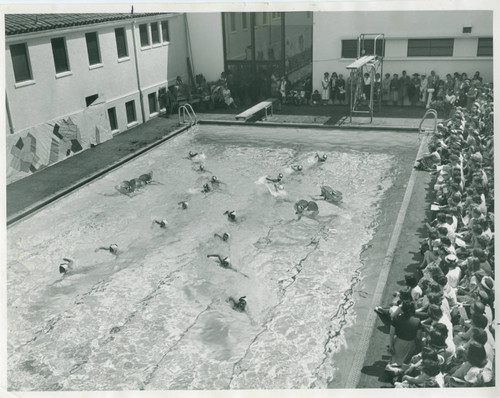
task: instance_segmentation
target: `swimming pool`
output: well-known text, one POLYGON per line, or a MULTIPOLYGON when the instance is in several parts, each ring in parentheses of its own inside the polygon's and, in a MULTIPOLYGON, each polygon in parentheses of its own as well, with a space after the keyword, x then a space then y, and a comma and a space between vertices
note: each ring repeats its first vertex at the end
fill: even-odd
POLYGON ((354 287, 364 282, 362 254, 376 233, 382 202, 395 181, 403 180, 418 148, 418 136, 412 133, 333 131, 306 129, 203 126, 188 131, 55 203, 8 229, 8 381, 10 390, 89 390, 258 389, 325 388, 346 369, 339 368, 338 352, 349 343, 345 332, 359 321, 352 296, 354 287), (343 193, 344 203, 341 207, 318 201, 320 213, 315 219, 303 217, 298 221, 293 204, 320 193, 320 185, 329 185, 343 193), (113 186, 151 170, 156 183, 142 188, 132 197, 118 194, 113 186), (215 253, 230 257, 237 273, 220 267, 206 255, 215 253), (61 278, 57 269, 63 257, 75 259, 74 273, 61 278), (246 296, 249 311, 242 313, 232 310, 227 298, 246 296), (265 175, 274 177, 282 171, 284 191, 277 192, 263 182, 265 175), (200 191, 214 174, 223 183, 208 194, 200 191), (95 248, 115 242, 121 251, 117 257, 95 248), (319 164, 313 159, 316 152, 328 154, 327 162, 319 164), (238 222, 230 222, 223 213, 235 209, 238 222), (152 220, 168 219, 166 230, 152 224, 152 220), (213 236, 224 232, 231 234, 227 243, 213 236), (298 173, 291 170, 291 164, 303 164, 304 170, 298 173), (189 150, 203 154, 188 160, 189 150), (190 204, 185 211, 177 204, 183 200, 190 204), (199 164, 205 164, 205 172, 199 172, 199 164))

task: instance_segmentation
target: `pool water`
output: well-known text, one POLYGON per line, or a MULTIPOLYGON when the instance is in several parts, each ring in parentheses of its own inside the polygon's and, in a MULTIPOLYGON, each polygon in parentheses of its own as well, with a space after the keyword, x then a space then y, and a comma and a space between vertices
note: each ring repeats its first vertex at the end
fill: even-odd
POLYGON ((357 322, 350 293, 363 277, 360 255, 375 233, 381 200, 400 170, 401 157, 396 149, 408 147, 408 138, 392 133, 381 133, 369 143, 363 133, 276 128, 200 126, 181 135, 60 200, 8 229, 8 381, 10 390, 116 390, 325 388, 336 372, 346 371, 336 368, 335 354, 345 345, 344 330, 357 322), (316 218, 296 217, 294 202, 320 194, 320 185, 328 185, 343 192, 344 204, 340 207, 318 200, 319 214, 316 218), (118 193, 113 186, 152 170, 155 183, 143 187, 131 197, 118 193), (277 192, 263 182, 265 176, 275 177, 282 171, 284 191, 277 192), (61 278, 58 268, 64 256, 74 259, 74 272, 61 278), (237 272, 220 267, 208 254, 228 255, 237 272), (227 300, 246 296, 248 312, 233 311, 227 300), (213 174, 221 181, 220 187, 206 194, 200 190, 213 174), (118 257, 96 248, 114 243, 119 247, 118 257), (313 159, 316 152, 328 154, 327 162, 319 164, 313 159), (238 221, 232 223, 223 213, 235 209, 238 221), (213 237, 215 233, 230 233, 228 243, 213 237), (154 220, 168 219, 167 229, 153 224, 154 220), (303 164, 303 172, 293 172, 291 164, 303 164), (184 211, 178 204, 181 200, 190 204, 184 211), (201 154, 188 160, 190 150, 201 154), (197 170, 204 163, 207 172, 197 170))

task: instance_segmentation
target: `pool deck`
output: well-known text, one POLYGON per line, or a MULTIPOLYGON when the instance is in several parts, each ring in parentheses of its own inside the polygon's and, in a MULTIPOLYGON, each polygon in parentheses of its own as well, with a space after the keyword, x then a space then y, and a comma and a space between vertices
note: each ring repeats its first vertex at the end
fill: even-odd
MULTIPOLYGON (((51 166, 27 177, 7 185, 6 194, 7 224, 13 223, 49 203, 120 165, 166 140, 179 132, 180 126, 176 115, 169 118, 159 117, 116 136, 112 139, 51 166)), ((393 260, 383 289, 381 303, 389 303, 393 292, 401 288, 406 273, 414 271, 418 261, 417 252, 427 214, 428 204, 427 191, 430 180, 428 173, 422 172, 414 172, 414 184, 407 210, 402 221, 402 227, 393 256, 393 260)), ((388 327, 379 319, 375 319, 375 323, 362 369, 356 381, 358 388, 377 388, 390 386, 384 379, 384 366, 389 358, 386 349, 388 338, 388 327)), ((421 119, 391 118, 375 117, 372 124, 367 117, 358 117, 353 120, 352 128, 361 128, 393 130, 404 129, 417 129, 421 119)), ((325 123, 329 120, 329 116, 313 115, 290 115, 278 113, 270 117, 265 121, 257 121, 254 125, 273 124, 326 128, 325 123)), ((217 122, 228 123, 236 122, 233 114, 198 113, 198 119, 202 122, 213 123, 217 122)), ((337 122, 328 125, 329 129, 346 128, 349 124, 349 116, 339 118, 337 122)), ((373 258, 383 261, 386 257, 386 248, 370 253, 373 258)), ((392 226, 387 228, 386 237, 390 239, 392 232, 392 226)), ((388 224, 395 221, 395 216, 387 220, 388 224)), ((425 126, 430 127, 432 121, 428 120, 425 126)))

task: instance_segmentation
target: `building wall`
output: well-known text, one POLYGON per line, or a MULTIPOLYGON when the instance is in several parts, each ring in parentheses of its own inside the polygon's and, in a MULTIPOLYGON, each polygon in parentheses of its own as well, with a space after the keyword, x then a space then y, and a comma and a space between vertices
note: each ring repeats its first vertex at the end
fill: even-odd
MULTIPOLYGON (((171 14, 146 18, 139 18, 135 28, 132 20, 128 20, 70 29, 13 36, 6 39, 6 90, 14 134, 8 129, 7 151, 8 157, 8 182, 18 179, 91 146, 112 138, 112 134, 132 128, 143 121, 141 109, 141 94, 145 121, 159 114, 150 112, 148 97, 149 93, 155 93, 156 108, 159 108, 158 89, 174 82, 177 74, 187 78, 186 41, 183 14, 171 14), (18 43, 27 43, 32 76, 32 81, 16 83, 9 46, 18 43), (162 41, 158 44, 142 48, 140 43, 139 24, 157 22, 169 19, 170 42, 162 41), (65 37, 70 71, 56 75, 52 51, 51 38, 65 37), (101 59, 101 64, 89 66, 85 33, 97 32, 101 59), (115 31, 119 26, 125 28, 127 43, 128 57, 118 59, 115 31), (128 124, 125 103, 134 100, 137 121, 128 124), (118 128, 112 132, 108 115, 108 109, 115 107, 118 128), (91 105, 87 107, 85 97, 98 94, 98 99, 91 105), (133 30, 135 29, 135 51, 133 30)), ((148 25, 148 32, 151 40, 151 31, 148 25)))
POLYGON ((224 69, 223 40, 222 23, 222 18, 221 13, 187 13, 188 27, 191 45, 191 51, 193 59, 194 74, 203 74, 207 81, 213 81, 217 80, 224 69))
POLYGON ((493 37, 493 16, 491 11, 421 11, 407 12, 371 11, 369 12, 314 12, 313 55, 313 88, 321 91, 321 81, 324 72, 334 72, 347 74, 346 66, 353 62, 353 59, 341 59, 341 44, 343 39, 356 39, 360 33, 385 33, 386 49, 383 68, 385 73, 400 73, 404 69, 410 74, 434 71, 442 77, 447 73, 464 72, 470 75, 479 70, 485 81, 493 81, 493 57, 477 57, 477 37, 493 37), (453 57, 407 57, 407 38, 455 38, 453 57), (472 34, 462 34, 463 26, 472 26, 472 34))

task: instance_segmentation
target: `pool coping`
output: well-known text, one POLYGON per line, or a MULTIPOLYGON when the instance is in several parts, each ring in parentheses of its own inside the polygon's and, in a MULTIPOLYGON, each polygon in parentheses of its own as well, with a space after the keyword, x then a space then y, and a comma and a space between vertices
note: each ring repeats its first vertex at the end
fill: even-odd
POLYGON ((328 125, 316 123, 294 123, 272 122, 265 121, 253 122, 246 122, 227 120, 205 120, 199 119, 198 124, 217 125, 230 125, 239 126, 244 125, 248 126, 277 127, 313 128, 317 129, 340 130, 349 130, 353 129, 360 130, 381 130, 379 131, 396 130, 419 133, 419 129, 416 127, 401 126, 381 125, 356 124, 336 125, 328 125))
POLYGON ((159 145, 192 127, 192 125, 182 125, 171 133, 152 143, 122 158, 116 162, 96 172, 89 175, 45 198, 24 209, 13 214, 9 217, 7 217, 6 224, 9 227, 42 209, 46 206, 66 196, 76 190, 96 179, 104 175, 135 158, 149 151, 159 145))
MULTIPOLYGON (((410 202, 412 197, 417 175, 417 170, 413 168, 408 181, 395 224, 393 228, 382 266, 379 271, 380 272, 375 289, 372 296, 372 308, 381 303, 389 273, 392 267, 398 244, 410 202)), ((364 321, 363 330, 356 349, 353 362, 348 374, 344 388, 354 389, 357 388, 361 377, 361 371, 365 363, 373 332, 376 328, 377 314, 373 311, 369 311, 364 321)), ((428 142, 428 136, 424 134, 424 138, 421 141, 415 160, 420 158, 428 142)))

